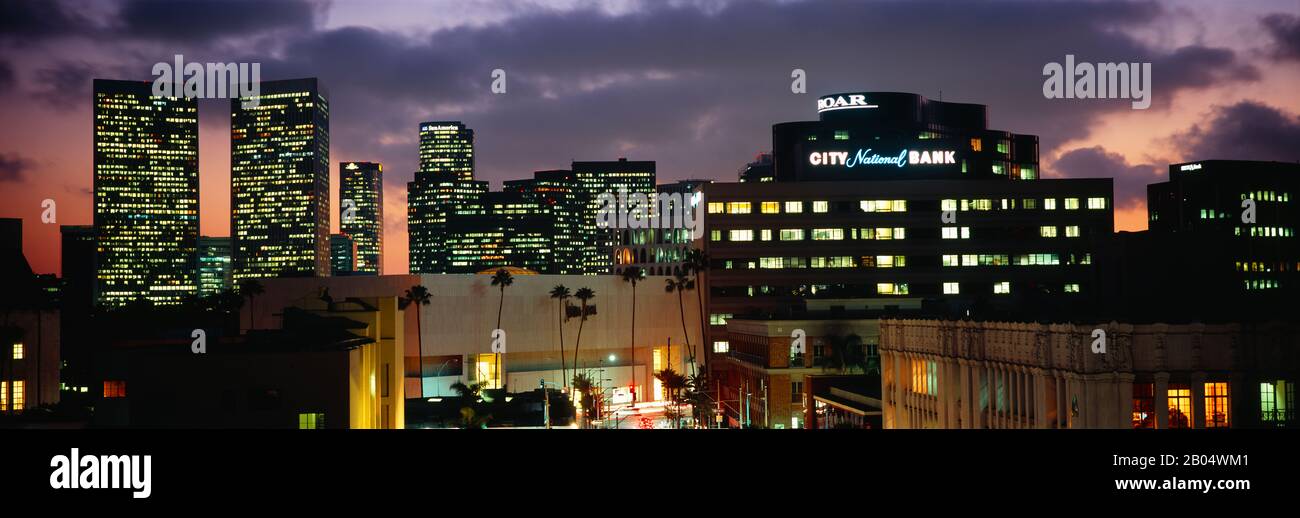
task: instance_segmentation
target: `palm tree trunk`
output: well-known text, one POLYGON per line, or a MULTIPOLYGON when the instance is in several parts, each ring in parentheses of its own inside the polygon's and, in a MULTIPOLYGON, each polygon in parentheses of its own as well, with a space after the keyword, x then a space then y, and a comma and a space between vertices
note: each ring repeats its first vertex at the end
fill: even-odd
POLYGON ((422 321, 419 308, 419 303, 415 302, 410 302, 414 306, 417 314, 417 336, 416 338, 418 351, 417 364, 417 371, 420 381, 420 398, 423 398, 425 394, 425 378, 423 368, 423 360, 422 325, 422 321))
MULTIPOLYGON (((501 388, 500 380, 501 370, 501 357, 500 353, 495 353, 495 362, 494 369, 496 376, 496 388, 501 388)), ((501 329, 501 321, 504 299, 504 283, 500 289, 500 298, 497 322, 496 325, 496 329, 501 329)))
POLYGON ((635 314, 636 300, 635 296, 636 290, 635 280, 632 285, 632 315, 631 334, 632 338, 631 343, 632 388, 632 402, 634 406, 637 401, 636 373, 635 358, 636 353, 635 338, 635 314))
POLYGON ((35 363, 36 367, 35 384, 35 406, 39 408, 41 400, 41 352, 43 341, 43 308, 37 307, 37 323, 38 327, 37 340, 35 351, 35 363))
POLYGON ((694 366, 694 350, 690 344, 689 335, 686 324, 684 312, 684 299, 681 290, 678 290, 679 300, 679 311, 681 318, 682 327, 686 343, 686 348, 690 353, 692 375, 695 371, 694 366))
POLYGON ((586 318, 586 304, 584 300, 581 310, 582 313, 580 325, 575 343, 575 359, 574 363, 575 367, 575 375, 576 375, 578 363, 578 358, 581 336, 586 318))
POLYGON ((565 355, 563 345, 564 341, 563 336, 564 319, 563 318, 566 304, 562 298, 560 301, 559 332, 562 374, 561 373, 563 387, 567 388, 565 359, 565 355))
MULTIPOLYGON (((700 317, 701 337, 701 342, 706 345, 709 344, 708 332, 709 330, 708 326, 707 311, 703 303, 702 291, 704 288, 700 274, 697 272, 695 280, 698 304, 698 312, 700 317)), ((695 351, 693 348, 691 356, 695 357, 695 351)), ((711 350, 706 348, 706 357, 711 350)))

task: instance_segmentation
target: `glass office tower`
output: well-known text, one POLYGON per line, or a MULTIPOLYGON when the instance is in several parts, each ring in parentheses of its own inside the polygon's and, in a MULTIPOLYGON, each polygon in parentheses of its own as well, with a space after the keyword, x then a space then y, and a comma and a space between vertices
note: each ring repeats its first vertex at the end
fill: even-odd
POLYGON ((383 169, 381 164, 370 162, 347 162, 340 164, 340 231, 353 239, 357 248, 355 272, 361 274, 382 275, 383 239, 383 169))
POLYGON ((458 121, 436 121, 421 123, 419 138, 419 170, 428 173, 452 173, 459 180, 470 181, 474 179, 474 131, 458 121))

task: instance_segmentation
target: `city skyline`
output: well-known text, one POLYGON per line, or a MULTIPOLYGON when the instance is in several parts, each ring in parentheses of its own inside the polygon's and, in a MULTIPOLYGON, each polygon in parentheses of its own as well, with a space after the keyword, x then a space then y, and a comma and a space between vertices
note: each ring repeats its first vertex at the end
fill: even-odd
MULTIPOLYGON (((37 272, 58 272, 58 226, 90 223, 90 77, 149 79, 149 66, 180 53, 189 61, 262 61, 264 79, 320 76, 332 99, 331 196, 337 196, 337 163, 370 160, 388 166, 385 272, 406 272, 405 185, 418 166, 418 122, 457 119, 476 130, 476 176, 494 185, 580 160, 656 160, 660 184, 692 177, 729 181, 757 153, 770 151, 770 125, 811 118, 819 94, 851 90, 908 90, 951 101, 987 103, 995 113, 992 125, 1041 136, 1043 177, 1116 177, 1116 230, 1145 229, 1144 186, 1163 180, 1166 164, 1205 159, 1295 160, 1288 148, 1300 131, 1300 101, 1288 89, 1300 75, 1294 36, 1298 23, 1284 2, 1258 3, 1236 9, 1195 1, 1098 5, 1086 2, 974 5, 957 17, 937 15, 933 5, 881 5, 844 17, 827 3, 760 4, 720 3, 711 8, 640 4, 458 9, 461 22, 441 22, 416 12, 365 13, 364 4, 276 2, 259 24, 229 26, 218 20, 196 24, 204 30, 168 30, 187 15, 199 20, 205 8, 140 10, 149 3, 125 2, 97 10, 69 1, 41 11, 19 2, 5 14, 24 30, 6 34, 0 47, 0 98, 35 100, 14 105, 12 116, 34 123, 0 130, 5 171, 0 186, 15 199, 0 215, 25 219, 26 250, 37 272), (1152 61, 1156 84, 1150 110, 1132 110, 1121 100, 1052 100, 1041 97, 1043 64, 1062 60, 1068 51, 1090 60, 1152 61), (1050 35, 1059 43, 1048 49, 1027 49, 994 39, 971 38, 970 51, 929 46, 899 47, 908 31, 955 31, 959 35, 973 30, 1050 35), (842 37, 838 46, 813 38, 771 38, 815 18, 842 37), (566 38, 542 39, 580 26, 593 33, 627 35, 595 51, 566 38), (134 30, 140 37, 85 51, 86 34, 120 34, 134 30), (57 201, 59 225, 40 225, 41 200, 57 201), (792 68, 808 71, 807 94, 790 94, 792 68), (508 93, 491 94, 492 69, 508 72, 508 93), (257 53, 241 36, 269 42, 283 54, 257 53), (898 22, 855 31, 867 15, 898 22), (706 49, 699 58, 662 60, 659 55, 687 55, 686 49, 706 49), (739 91, 725 87, 734 81, 756 86, 739 91), (971 58, 996 52, 1000 59, 971 58), (222 51, 204 50, 219 41, 222 51)), ((228 103, 199 100, 201 236, 228 236, 230 185, 228 103)), ((331 231, 338 232, 338 215, 330 214, 331 231)))

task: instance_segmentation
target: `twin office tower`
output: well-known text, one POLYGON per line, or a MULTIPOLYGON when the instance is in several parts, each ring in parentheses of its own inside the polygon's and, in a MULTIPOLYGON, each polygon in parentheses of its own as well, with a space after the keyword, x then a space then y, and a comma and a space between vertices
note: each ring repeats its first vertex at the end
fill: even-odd
MULTIPOLYGON (((199 239, 198 115, 196 99, 152 97, 150 81, 94 80, 94 213, 96 301, 111 308, 142 298, 160 304, 174 304, 199 293, 199 239)), ((262 82, 258 105, 246 107, 237 99, 231 99, 231 199, 230 276, 234 282, 254 278, 330 275, 329 104, 316 79, 262 82)), ((383 236, 382 167, 374 162, 340 163, 340 207, 350 209, 339 228, 357 244, 356 271, 380 274, 383 236)))
MULTIPOLYGON (((94 214, 96 301, 112 308, 140 298, 169 305, 246 279, 328 275, 341 273, 382 274, 383 226, 383 171, 377 162, 340 163, 340 235, 330 236, 329 137, 329 103, 316 78, 262 82, 258 105, 245 107, 239 99, 231 99, 231 237, 199 238, 198 120, 196 99, 152 97, 150 82, 107 80, 94 81, 94 214), (229 250, 229 257, 204 257, 203 250, 229 250)), ((487 182, 474 180, 473 131, 456 122, 433 122, 420 124, 419 168, 407 191, 411 273, 460 273, 498 266, 521 266, 545 273, 608 273, 613 234, 597 231, 588 206, 598 192, 654 190, 654 162, 574 162, 571 170, 537 172, 535 179, 510 181, 503 192, 488 192, 487 182)))

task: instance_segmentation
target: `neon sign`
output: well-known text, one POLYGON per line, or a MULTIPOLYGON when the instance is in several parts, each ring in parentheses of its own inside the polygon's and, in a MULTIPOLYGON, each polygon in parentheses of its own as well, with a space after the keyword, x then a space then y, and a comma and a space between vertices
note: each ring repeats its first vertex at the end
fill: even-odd
POLYGON ((853 168, 857 166, 891 165, 900 168, 910 165, 933 165, 956 164, 955 151, 937 150, 903 150, 895 155, 882 155, 869 148, 856 150, 853 154, 847 151, 824 151, 812 152, 809 156, 809 164, 813 166, 843 166, 849 168, 853 168))
POLYGON ((825 97, 818 99, 818 112, 852 109, 859 109, 878 108, 878 105, 872 104, 868 102, 863 94, 852 94, 848 95, 838 95, 825 97))

